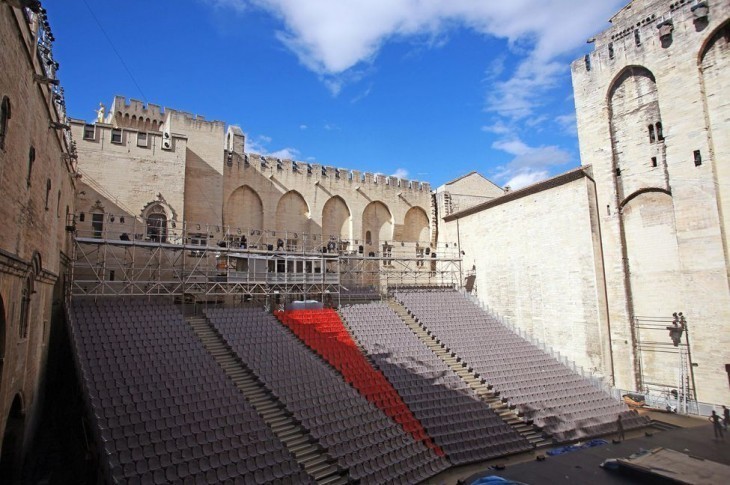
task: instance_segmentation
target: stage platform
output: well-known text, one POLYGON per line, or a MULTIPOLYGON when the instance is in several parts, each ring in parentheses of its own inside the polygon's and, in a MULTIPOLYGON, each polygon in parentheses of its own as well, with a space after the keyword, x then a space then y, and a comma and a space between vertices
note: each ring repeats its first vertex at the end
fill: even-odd
MULTIPOLYGON (((611 435, 603 438, 610 442, 604 445, 554 456, 546 456, 545 461, 535 461, 535 455, 545 455, 550 448, 545 448, 538 451, 509 458, 449 470, 426 482, 428 484, 439 484, 450 485, 460 483, 468 484, 483 476, 493 475, 531 485, 559 483, 569 483, 598 485, 607 484, 639 484, 650 483, 644 480, 625 476, 617 472, 605 470, 599 466, 605 459, 618 458, 624 459, 642 450, 664 448, 721 464, 730 466, 730 436, 725 435, 725 440, 715 440, 710 423, 705 420, 652 412, 654 418, 669 423, 686 427, 663 431, 650 427, 626 435, 628 439, 619 444, 613 444, 611 435), (488 467, 498 464, 506 465, 504 470, 495 470, 488 467)), ((657 481, 652 483, 672 483, 667 481, 661 482, 657 481)))

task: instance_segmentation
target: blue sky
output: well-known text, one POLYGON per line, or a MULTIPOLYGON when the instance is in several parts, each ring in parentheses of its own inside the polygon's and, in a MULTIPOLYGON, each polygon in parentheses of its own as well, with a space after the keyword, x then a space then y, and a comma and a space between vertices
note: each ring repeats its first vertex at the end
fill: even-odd
POLYGON ((607 27, 607 20, 626 0, 506 0, 217 0, 45 0, 55 38, 54 54, 61 66, 59 76, 66 93, 69 116, 91 120, 100 101, 108 105, 116 94, 199 114, 241 126, 247 136, 247 151, 347 168, 398 175, 439 185, 475 169, 497 183, 517 188, 579 165, 569 62, 590 50, 584 40, 607 27))

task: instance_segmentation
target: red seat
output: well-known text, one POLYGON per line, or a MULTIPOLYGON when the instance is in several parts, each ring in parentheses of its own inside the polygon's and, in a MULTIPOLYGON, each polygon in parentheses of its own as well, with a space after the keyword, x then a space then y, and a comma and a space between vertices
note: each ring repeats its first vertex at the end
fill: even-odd
POLYGON ((434 450, 438 456, 443 456, 443 451, 434 444, 419 422, 410 411, 397 392, 380 372, 374 368, 361 352, 335 311, 324 308, 324 310, 296 310, 277 313, 277 318, 314 351, 342 374, 344 379, 354 387, 368 400, 399 424, 417 440, 423 441, 425 445, 434 450))

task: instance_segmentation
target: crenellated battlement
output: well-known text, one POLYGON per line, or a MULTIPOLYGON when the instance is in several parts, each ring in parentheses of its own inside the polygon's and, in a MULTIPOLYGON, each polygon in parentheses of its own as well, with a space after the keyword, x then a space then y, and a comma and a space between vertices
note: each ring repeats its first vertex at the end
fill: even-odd
POLYGON ((371 188, 378 187, 400 191, 415 191, 430 192, 430 183, 413 180, 403 179, 378 173, 365 172, 332 166, 278 158, 252 153, 245 153, 243 157, 235 153, 227 153, 226 171, 231 175, 232 171, 255 170, 272 180, 279 178, 283 179, 292 176, 298 176, 311 179, 314 183, 330 185, 335 184, 350 185, 354 187, 363 186, 371 188))
POLYGON ((146 104, 141 101, 131 98, 128 100, 122 96, 115 96, 110 109, 104 121, 117 127, 128 128, 133 128, 141 130, 158 131, 165 120, 166 115, 165 108, 151 103, 146 104))
POLYGON ((184 111, 177 110, 150 103, 146 103, 132 98, 127 99, 123 96, 115 96, 111 107, 103 122, 122 128, 132 128, 147 131, 162 131, 169 117, 172 116, 185 123, 186 127, 196 129, 201 129, 205 127, 211 129, 222 129, 226 126, 224 121, 209 121, 204 116, 184 111))
POLYGON ((727 5, 721 2, 709 0, 678 0, 671 2, 664 0, 634 0, 610 19, 611 27, 587 41, 594 45, 594 50, 582 59, 574 61, 573 70, 591 71, 617 61, 632 59, 642 59, 651 52, 669 48, 674 42, 673 37, 677 36, 679 42, 683 42, 691 36, 701 32, 708 26, 709 18, 726 15, 727 5))

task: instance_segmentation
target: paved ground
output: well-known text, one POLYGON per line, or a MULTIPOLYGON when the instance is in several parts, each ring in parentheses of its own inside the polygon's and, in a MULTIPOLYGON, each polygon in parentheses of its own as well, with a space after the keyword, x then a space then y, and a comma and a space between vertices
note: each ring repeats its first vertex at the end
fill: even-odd
POLYGON ((725 441, 714 440, 712 426, 704 419, 692 418, 662 413, 649 413, 652 418, 683 427, 684 428, 662 431, 650 428, 627 433, 627 440, 619 444, 613 444, 610 437, 605 438, 610 444, 551 457, 547 456, 545 461, 539 462, 535 460, 535 455, 545 453, 548 449, 515 456, 510 458, 471 465, 448 470, 425 483, 451 485, 461 480, 469 484, 478 477, 492 474, 533 485, 563 483, 589 484, 594 485, 643 483, 636 480, 603 470, 599 465, 607 458, 626 457, 643 449, 663 447, 722 463, 730 466, 730 436, 726 436, 725 441), (488 468, 497 463, 504 464, 506 468, 500 471, 488 468), (646 436, 645 431, 650 432, 652 436, 646 436))

